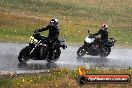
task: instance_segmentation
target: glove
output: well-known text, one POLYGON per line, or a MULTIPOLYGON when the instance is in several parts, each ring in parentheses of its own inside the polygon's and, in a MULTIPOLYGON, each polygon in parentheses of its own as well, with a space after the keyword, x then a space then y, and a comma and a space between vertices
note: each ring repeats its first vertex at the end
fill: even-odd
POLYGON ((64 43, 62 46, 63 49, 67 48, 67 47, 64 43))
POLYGON ((91 34, 90 37, 95 37, 95 34, 91 34))
POLYGON ((34 33, 38 32, 38 30, 34 30, 34 33))

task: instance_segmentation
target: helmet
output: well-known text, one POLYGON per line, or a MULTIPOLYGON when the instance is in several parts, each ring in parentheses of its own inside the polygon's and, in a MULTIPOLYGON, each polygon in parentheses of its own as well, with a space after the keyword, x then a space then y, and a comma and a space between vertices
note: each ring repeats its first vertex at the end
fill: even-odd
POLYGON ((106 24, 102 24, 102 26, 101 27, 105 29, 109 28, 108 27, 108 25, 106 24))
POLYGON ((52 18, 49 23, 50 26, 57 26, 58 24, 58 20, 56 18, 52 18))

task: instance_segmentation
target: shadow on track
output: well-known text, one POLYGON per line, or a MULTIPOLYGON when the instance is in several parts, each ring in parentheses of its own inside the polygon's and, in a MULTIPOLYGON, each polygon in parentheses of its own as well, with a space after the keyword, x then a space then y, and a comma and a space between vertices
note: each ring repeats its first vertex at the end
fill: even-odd
POLYGON ((88 65, 101 68, 104 67, 109 67, 109 58, 105 58, 97 57, 78 57, 76 58, 78 62, 83 62, 81 63, 90 64, 88 65))
POLYGON ((21 70, 47 70, 59 67, 56 65, 58 64, 52 63, 46 63, 42 64, 41 62, 41 64, 37 63, 29 63, 31 64, 27 63, 19 63, 17 66, 18 69, 21 70))

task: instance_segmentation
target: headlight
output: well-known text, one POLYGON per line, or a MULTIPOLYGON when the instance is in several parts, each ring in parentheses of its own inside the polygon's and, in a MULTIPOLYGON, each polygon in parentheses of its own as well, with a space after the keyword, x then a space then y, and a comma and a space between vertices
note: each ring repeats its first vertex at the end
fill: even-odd
POLYGON ((115 42, 114 38, 112 41, 115 42))
POLYGON ((90 43, 94 42, 95 39, 94 38, 90 38, 86 37, 85 40, 85 42, 90 43))
POLYGON ((34 44, 38 42, 37 38, 36 40, 32 35, 30 38, 30 43, 33 43, 34 44))

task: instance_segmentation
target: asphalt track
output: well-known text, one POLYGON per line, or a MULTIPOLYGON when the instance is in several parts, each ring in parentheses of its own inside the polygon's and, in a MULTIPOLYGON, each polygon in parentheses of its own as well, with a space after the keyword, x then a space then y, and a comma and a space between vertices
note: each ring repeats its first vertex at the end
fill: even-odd
POLYGON ((64 67, 68 68, 73 69, 79 66, 86 66, 91 68, 93 67, 106 69, 113 68, 125 68, 132 67, 132 58, 131 53, 132 55, 132 49, 118 49, 112 48, 112 51, 110 55, 106 58, 95 57, 89 56, 87 55, 81 58, 77 58, 76 52, 79 47, 75 46, 68 46, 65 50, 61 49, 62 52, 60 57, 58 61, 54 63, 48 63, 44 60, 30 60, 26 63, 28 64, 21 64, 19 63, 17 58, 19 53, 21 49, 28 45, 29 44, 24 44, 6 43, 0 43, 0 72, 7 71, 9 71, 19 73, 29 72, 33 72, 38 71, 36 72, 46 71, 50 69, 60 67, 64 67))

